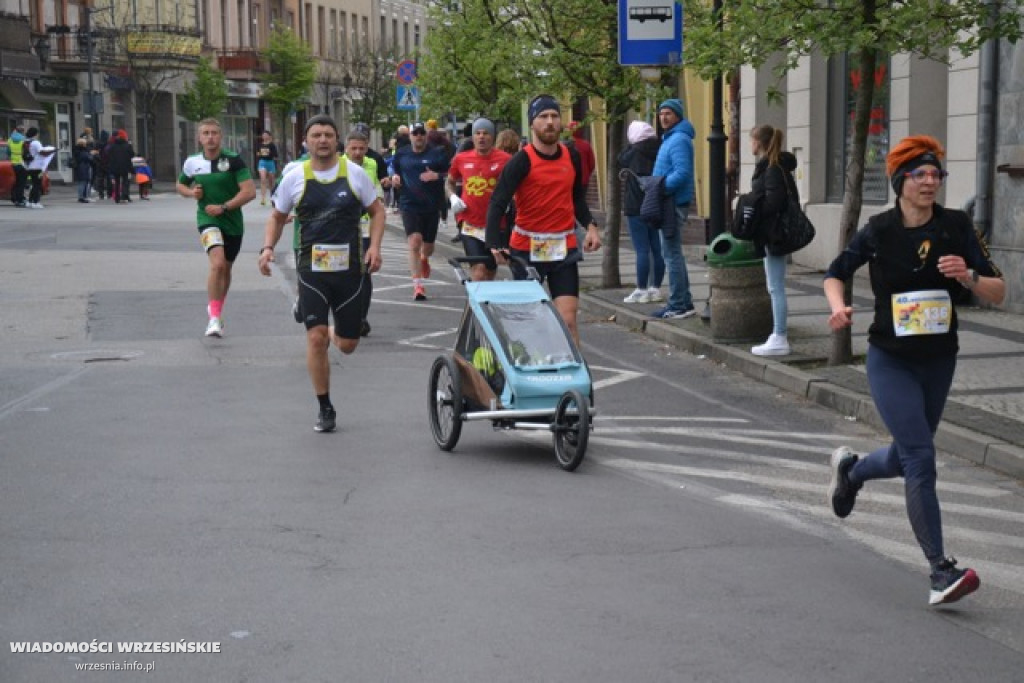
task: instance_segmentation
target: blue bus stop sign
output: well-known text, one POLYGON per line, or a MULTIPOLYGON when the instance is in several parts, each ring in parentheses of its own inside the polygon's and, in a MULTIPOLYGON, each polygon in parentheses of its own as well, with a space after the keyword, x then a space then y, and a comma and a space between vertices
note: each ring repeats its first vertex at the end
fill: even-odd
POLYGON ((619 63, 625 66, 651 66, 680 65, 682 61, 682 7, 674 0, 619 0, 618 8, 619 34, 619 63))

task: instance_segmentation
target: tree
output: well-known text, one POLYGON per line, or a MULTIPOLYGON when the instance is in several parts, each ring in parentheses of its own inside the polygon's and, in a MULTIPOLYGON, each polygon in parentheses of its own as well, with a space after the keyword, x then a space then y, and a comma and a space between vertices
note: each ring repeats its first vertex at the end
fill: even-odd
POLYGON ((396 92, 394 74, 395 65, 399 59, 397 49, 379 45, 376 49, 359 51, 349 56, 344 65, 352 81, 348 90, 352 100, 352 116, 354 121, 364 123, 382 132, 385 141, 397 124, 395 96, 396 92))
MULTIPOLYGON (((716 8, 701 0, 682 0, 688 20, 685 36, 686 63, 706 78, 719 78, 740 65, 763 66, 770 57, 780 59, 776 72, 780 77, 797 66, 802 58, 814 54, 829 57, 848 54, 859 67, 859 78, 840 225, 842 246, 848 244, 857 230, 863 199, 863 184, 868 132, 875 81, 874 76, 879 55, 906 53, 946 63, 956 54, 969 56, 988 40, 1007 38, 1015 42, 1021 35, 1021 0, 912 0, 832 0, 826 4, 799 0, 735 0, 719 6, 722 22, 716 26, 716 8)), ((851 330, 834 333, 829 364, 845 364, 852 360, 851 330)), ((851 285, 846 286, 846 303, 851 301, 851 285)))
MULTIPOLYGON (((261 56, 269 62, 269 73, 263 76, 264 98, 278 117, 281 131, 288 131, 290 127, 285 124, 288 117, 298 109, 300 104, 310 96, 317 76, 317 67, 309 45, 303 41, 288 27, 282 24, 275 24, 270 34, 267 48, 261 51, 261 56)), ((285 144, 287 145, 288 134, 284 134, 285 144)))
POLYGON ((490 0, 448 1, 433 4, 430 9, 432 28, 425 38, 426 49, 418 64, 418 83, 423 94, 423 107, 429 111, 458 111, 465 114, 479 112, 497 121, 514 122, 519 120, 522 102, 531 96, 531 89, 543 88, 542 68, 538 63, 536 51, 526 44, 523 33, 508 3, 501 3, 490 0))
POLYGON ((214 67, 209 59, 201 58, 196 67, 193 80, 185 89, 180 100, 182 107, 182 115, 190 121, 197 122, 203 119, 218 116, 226 107, 228 99, 228 90, 223 73, 214 67))
POLYGON ((562 0, 554 4, 541 0, 521 0, 500 3, 489 0, 464 0, 440 4, 427 45, 438 47, 441 56, 432 53, 424 58, 421 79, 428 89, 451 94, 452 100, 445 99, 447 107, 457 102, 464 111, 490 111, 508 96, 518 109, 525 98, 545 91, 602 99, 604 111, 592 112, 593 119, 606 125, 608 143, 607 170, 607 212, 602 259, 602 287, 621 286, 618 255, 621 226, 621 186, 613 169, 624 138, 624 119, 630 110, 638 108, 647 96, 656 97, 665 93, 635 86, 640 80, 638 69, 620 66, 617 52, 618 0, 562 0))

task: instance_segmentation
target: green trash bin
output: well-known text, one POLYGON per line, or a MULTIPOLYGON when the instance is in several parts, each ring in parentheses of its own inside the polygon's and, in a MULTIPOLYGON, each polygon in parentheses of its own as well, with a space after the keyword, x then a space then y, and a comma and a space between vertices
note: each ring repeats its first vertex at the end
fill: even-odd
POLYGON ((708 247, 705 257, 709 270, 711 330, 714 341, 728 343, 763 341, 772 331, 771 299, 767 291, 762 257, 758 256, 753 242, 738 239, 729 233, 723 233, 714 239, 708 247))

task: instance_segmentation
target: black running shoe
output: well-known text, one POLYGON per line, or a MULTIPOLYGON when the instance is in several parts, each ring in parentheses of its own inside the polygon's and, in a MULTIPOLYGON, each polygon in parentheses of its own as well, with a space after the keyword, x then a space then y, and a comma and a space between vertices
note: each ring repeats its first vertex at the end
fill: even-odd
POLYGON ((300 299, 296 297, 292 307, 292 311, 295 322, 300 324, 304 322, 302 313, 300 305, 300 299))
POLYGON ((832 477, 828 492, 829 499, 835 515, 840 518, 845 518, 851 513, 855 503, 857 495, 862 486, 861 484, 852 484, 849 480, 849 471, 858 460, 858 456, 845 447, 840 447, 834 451, 831 457, 832 477))
POLYGON ((314 428, 316 432, 333 432, 336 427, 336 411, 332 408, 330 409, 321 409, 318 415, 318 419, 314 428))
POLYGON ((930 574, 931 586, 929 604, 933 606, 955 602, 975 591, 980 585, 980 580, 975 571, 969 568, 961 569, 956 568, 957 561, 953 558, 947 558, 935 568, 934 572, 930 574))
POLYGON ((369 335, 371 331, 371 327, 367 320, 362 320, 360 328, 360 336, 365 337, 369 335))

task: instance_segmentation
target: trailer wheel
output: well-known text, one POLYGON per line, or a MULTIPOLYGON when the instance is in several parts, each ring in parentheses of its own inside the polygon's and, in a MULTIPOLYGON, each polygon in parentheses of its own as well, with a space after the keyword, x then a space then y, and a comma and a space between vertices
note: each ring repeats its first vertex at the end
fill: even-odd
POLYGON ((463 401, 458 368, 449 356, 440 356, 435 359, 430 372, 428 403, 429 417, 433 438, 441 450, 450 451, 455 447, 460 437, 462 425, 463 401))
POLYGON ((561 396, 557 405, 552 428, 555 454, 560 467, 567 471, 574 471, 584 458, 589 436, 590 422, 589 402, 579 391, 569 391, 561 396))

